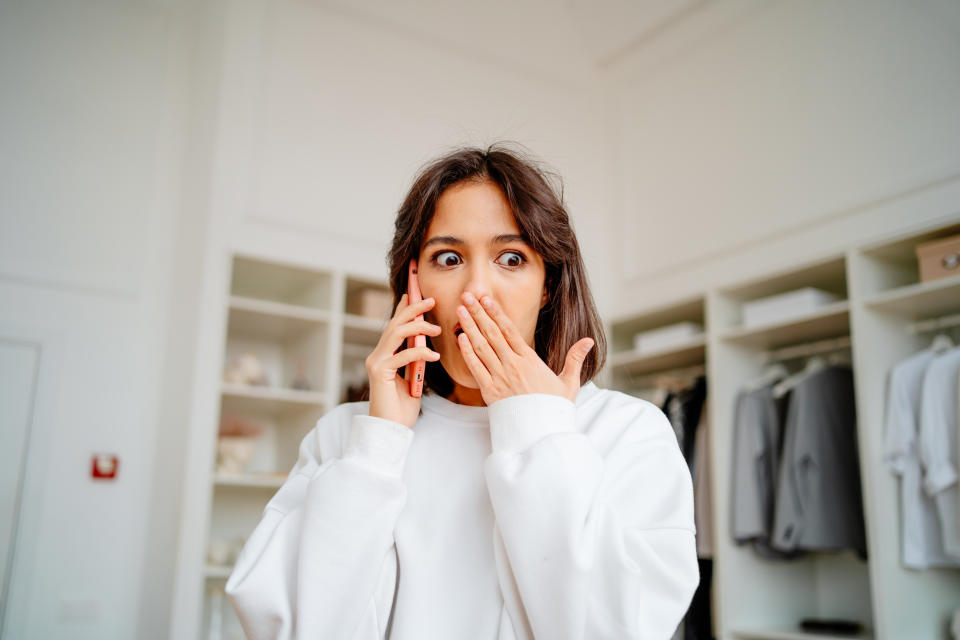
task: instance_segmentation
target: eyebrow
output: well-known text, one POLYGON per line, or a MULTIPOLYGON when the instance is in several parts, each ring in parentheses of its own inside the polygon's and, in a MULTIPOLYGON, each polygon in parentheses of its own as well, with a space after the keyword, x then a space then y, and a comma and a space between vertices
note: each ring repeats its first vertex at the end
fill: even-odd
MULTIPOLYGON (((459 238, 452 236, 434 236, 425 242, 423 246, 423 250, 433 244, 447 244, 457 246, 465 246, 466 242, 459 238)), ((515 241, 526 243, 525 238, 519 234, 501 234, 490 239, 489 245, 503 244, 515 241)))

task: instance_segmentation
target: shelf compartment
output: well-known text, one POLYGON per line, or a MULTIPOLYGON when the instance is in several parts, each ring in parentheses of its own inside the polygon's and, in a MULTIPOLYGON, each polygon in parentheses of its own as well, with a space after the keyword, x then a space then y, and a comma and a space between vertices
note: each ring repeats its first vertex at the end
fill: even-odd
POLYGON ((259 260, 255 258, 238 256, 234 259, 230 295, 246 298, 250 298, 307 308, 329 310, 332 300, 332 274, 317 272, 295 266, 259 260))
POLYGON ((262 387, 234 384, 224 382, 221 386, 223 406, 224 411, 229 411, 233 413, 277 416, 293 411, 315 408, 322 408, 328 405, 326 394, 321 392, 271 387, 262 387))
POLYGON ((946 226, 932 228, 901 239, 873 244, 859 250, 859 255, 863 258, 866 268, 862 272, 862 283, 856 288, 870 296, 907 288, 911 285, 937 283, 937 280, 921 283, 919 277, 919 266, 917 261, 916 246, 922 244, 960 234, 960 223, 946 226))
POLYGON ((238 542, 246 540, 263 517, 263 511, 272 496, 272 492, 264 491, 253 491, 249 487, 232 484, 221 484, 211 483, 209 486, 212 493, 210 527, 208 533, 208 542, 216 540, 238 542))
POLYGON ((329 322, 332 315, 328 311, 287 304, 231 295, 229 311, 229 331, 234 334, 273 340, 285 340, 292 336, 303 334, 329 322))
POLYGON ((370 353, 372 352, 375 345, 345 343, 342 348, 342 356, 346 359, 352 359, 365 360, 370 353))
POLYGON ((808 632, 798 629, 736 629, 732 631, 732 635, 739 640, 872 640, 873 636, 868 633, 861 633, 852 635, 808 632))
POLYGON ((204 575, 206 579, 221 580, 229 579, 234 567, 231 565, 212 565, 208 564, 204 566, 204 575))
MULTIPOLYGON (((634 337, 637 333, 662 327, 681 322, 691 322, 704 326, 705 301, 702 296, 659 308, 645 311, 641 314, 628 316, 611 322, 609 326, 610 346, 611 350, 614 354, 629 353, 634 349, 634 337)), ((622 357, 628 360, 628 355, 622 357)))
POLYGON ((630 351, 612 354, 609 361, 609 365, 617 376, 637 376, 703 364, 706 358, 706 340, 704 336, 698 336, 681 345, 667 349, 644 353, 630 351))
POLYGON ((287 477, 287 474, 281 473, 254 473, 234 474, 230 473, 216 472, 213 478, 214 485, 255 488, 262 489, 277 489, 282 486, 287 477))
MULTIPOLYGON (((377 292, 378 302, 382 293, 384 301, 389 300, 389 303, 385 302, 381 317, 374 318, 378 320, 390 318, 393 312, 392 293, 390 287, 386 283, 361 277, 350 276, 346 278, 345 289, 345 299, 344 309, 347 314, 369 317, 364 315, 363 297, 370 292, 377 292)), ((373 306, 366 311, 374 311, 373 306)), ((381 307, 378 303, 377 308, 381 307)))
MULTIPOLYGON (((810 287, 830 293, 837 297, 838 301, 824 306, 815 313, 819 313, 849 299, 845 255, 822 260, 784 272, 765 274, 762 278, 743 284, 725 288, 719 290, 711 319, 713 327, 724 335, 728 332, 753 332, 765 327, 745 327, 743 321, 743 306, 749 302, 810 287)), ((772 327, 795 322, 798 318, 769 324, 772 327)))
POLYGON ((371 347, 377 344, 389 321, 388 319, 379 319, 345 313, 344 320, 343 338, 346 343, 359 344, 369 344, 371 347))
POLYGON ((771 349, 848 334, 850 330, 849 309, 850 305, 846 299, 823 307, 813 312, 784 321, 755 327, 737 327, 720 332, 719 336, 721 340, 755 348, 771 349))
POLYGON ((864 305, 874 310, 894 313, 913 320, 922 320, 960 311, 960 275, 952 277, 912 284, 875 294, 864 300, 864 305))

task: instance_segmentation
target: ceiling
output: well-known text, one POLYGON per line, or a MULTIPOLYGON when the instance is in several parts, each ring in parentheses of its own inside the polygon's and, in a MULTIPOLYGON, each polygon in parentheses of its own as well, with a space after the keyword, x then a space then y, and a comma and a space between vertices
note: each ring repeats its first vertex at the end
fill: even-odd
POLYGON ((503 63, 554 76, 572 72, 588 72, 609 66, 640 47, 657 33, 682 20, 707 3, 703 0, 490 0, 483 2, 454 2, 444 0, 319 0, 324 7, 365 19, 446 48, 451 47, 503 63))

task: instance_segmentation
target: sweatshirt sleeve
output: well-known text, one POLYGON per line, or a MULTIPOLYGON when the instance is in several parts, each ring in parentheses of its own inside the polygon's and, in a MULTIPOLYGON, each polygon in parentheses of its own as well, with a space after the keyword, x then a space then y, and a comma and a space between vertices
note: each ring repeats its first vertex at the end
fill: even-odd
POLYGON ((602 455, 589 435, 576 431, 576 405, 565 398, 546 394, 525 394, 500 400, 490 406, 492 450, 484 471, 497 522, 495 545, 498 560, 509 568, 498 567, 506 605, 520 638, 634 638, 662 640, 669 638, 686 612, 699 580, 695 541, 692 480, 668 419, 657 407, 631 398, 610 400, 594 420, 601 427, 595 437, 606 453, 602 455))
POLYGON ((299 460, 285 483, 266 507, 262 518, 243 549, 225 588, 248 638, 252 640, 303 638, 383 639, 392 602, 397 572, 393 533, 395 524, 406 499, 406 488, 400 477, 414 431, 401 424, 365 415, 344 415, 335 410, 320 420, 317 426, 301 443, 299 460), (324 429, 339 429, 343 420, 350 424, 342 456, 319 460, 319 433, 324 429))

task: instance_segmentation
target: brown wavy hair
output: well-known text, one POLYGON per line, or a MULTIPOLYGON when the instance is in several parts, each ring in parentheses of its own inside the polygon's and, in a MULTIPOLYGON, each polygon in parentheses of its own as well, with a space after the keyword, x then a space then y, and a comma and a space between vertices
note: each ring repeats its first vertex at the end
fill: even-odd
MULTIPOLYGON (((397 214, 393 241, 387 257, 395 308, 407 287, 409 261, 418 257, 439 198, 446 189, 463 181, 489 181, 499 186, 506 198, 526 243, 541 256, 545 265, 545 284, 548 300, 539 313, 535 331, 535 351, 557 375, 562 371, 567 352, 574 343, 585 337, 592 337, 596 344, 587 355, 581 371, 581 385, 592 379, 602 368, 606 358, 607 345, 604 330, 591 293, 579 246, 563 201, 562 182, 557 174, 543 169, 523 151, 505 143, 496 143, 485 149, 463 147, 434 160, 421 169, 397 214)), ((445 398, 454 390, 453 382, 439 361, 427 361, 425 376, 425 386, 445 398)))

